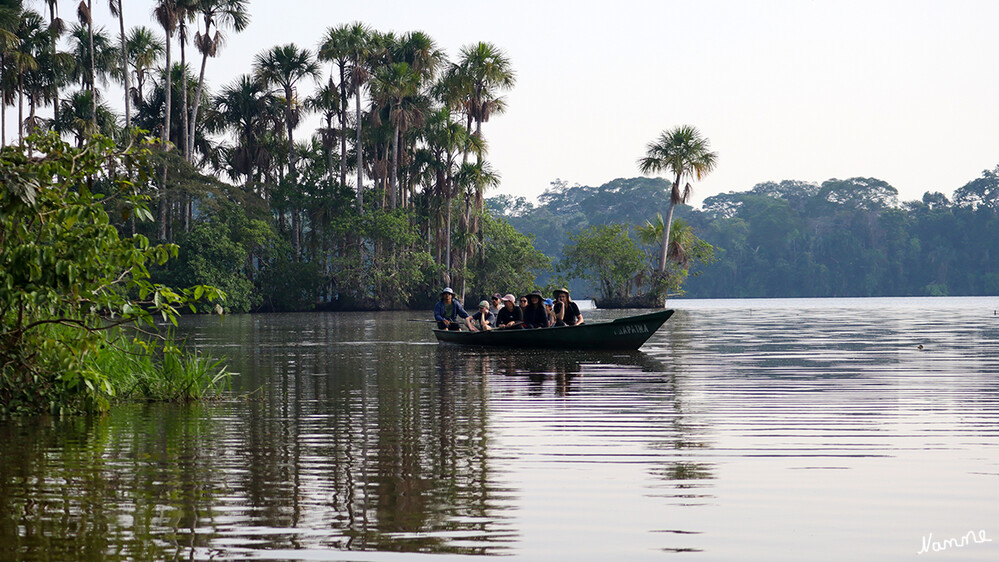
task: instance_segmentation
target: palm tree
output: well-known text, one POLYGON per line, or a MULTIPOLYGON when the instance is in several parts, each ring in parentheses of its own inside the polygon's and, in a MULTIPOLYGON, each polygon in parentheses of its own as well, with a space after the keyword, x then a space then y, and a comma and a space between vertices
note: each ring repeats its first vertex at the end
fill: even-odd
POLYGON ((127 51, 129 58, 130 72, 134 72, 136 80, 135 85, 130 94, 135 105, 140 107, 144 102, 144 98, 146 74, 155 67, 164 53, 165 47, 163 42, 151 29, 139 26, 131 28, 127 42, 127 51))
MULTIPOLYGON (((481 137, 481 127, 493 114, 505 112, 505 101, 499 96, 500 92, 512 88, 516 80, 509 60, 502 51, 490 43, 481 42, 474 45, 466 46, 461 49, 459 62, 451 68, 447 84, 453 90, 449 96, 450 100, 457 103, 462 112, 466 115, 469 130, 471 134, 471 123, 475 123, 475 135, 481 137)), ((481 162, 481 153, 477 159, 481 162)))
MULTIPOLYGON (((66 30, 64 21, 57 16, 58 6, 58 0, 44 0, 49 10, 50 53, 53 61, 57 60, 57 49, 58 39, 66 30)), ((59 103, 59 85, 60 80, 59 73, 55 67, 53 67, 54 78, 52 86, 53 110, 53 120, 58 119, 59 103)))
POLYGON ((419 76, 406 62, 401 62, 379 68, 375 75, 374 81, 372 85, 372 93, 375 99, 390 105, 390 120, 393 125, 391 156, 391 169, 389 174, 390 208, 395 209, 397 191, 400 131, 406 129, 418 117, 415 112, 403 106, 403 101, 416 95, 419 88, 419 76))
POLYGON ((17 93, 18 109, 18 141, 22 143, 25 129, 24 125, 23 103, 26 86, 26 77, 29 73, 37 71, 39 67, 37 56, 40 50, 39 38, 47 39, 43 34, 43 18, 34 11, 27 10, 20 13, 20 19, 15 29, 16 47, 7 50, 5 54, 5 63, 14 74, 13 86, 17 93))
MULTIPOLYGON (((481 143, 482 131, 482 123, 487 122, 492 115, 505 112, 505 100, 498 94, 513 87, 516 80, 510 61, 502 51, 490 43, 480 42, 461 48, 459 61, 450 68, 442 83, 443 91, 441 97, 448 103, 460 109, 466 116, 466 127, 470 134, 473 121, 475 125, 474 135, 481 143)), ((482 191, 478 189, 474 196, 475 213, 469 226, 473 233, 479 233, 479 215, 483 212, 484 198, 482 191)), ((483 151, 478 151, 477 162, 481 164, 483 151)), ((467 151, 463 156, 463 161, 467 161, 467 151)))
POLYGON ((686 203, 692 192, 689 181, 681 191, 680 183, 684 178, 691 177, 700 180, 716 167, 717 154, 709 150, 709 142, 694 126, 682 125, 671 130, 663 131, 657 140, 647 144, 646 156, 638 160, 639 167, 642 173, 646 174, 662 172, 671 173, 674 177, 663 237, 657 269, 658 274, 664 274, 669 247, 670 233, 675 206, 682 203, 686 203))
POLYGON ((295 99, 295 86, 299 80, 309 77, 315 79, 320 76, 320 68, 308 49, 300 49, 293 44, 274 47, 257 55, 254 61, 254 73, 264 84, 278 86, 284 93, 285 117, 289 154, 288 171, 289 175, 294 175, 295 165, 295 156, 293 132, 298 123, 301 110, 295 99))
MULTIPOLYGON (((357 177, 356 190, 358 212, 363 214, 363 160, 361 106, 361 92, 369 77, 368 63, 373 47, 373 31, 359 21, 349 25, 328 30, 326 39, 320 47, 322 60, 331 61, 347 60, 347 66, 340 64, 342 97, 341 102, 344 109, 346 104, 346 90, 344 81, 346 68, 352 93, 355 99, 355 117, 356 137, 355 144, 357 177)), ((345 155, 345 140, 341 140, 341 153, 345 155)), ((342 182, 345 183, 345 172, 342 167, 342 182)), ((346 129, 341 123, 341 131, 346 129)))
POLYGON ((113 17, 117 17, 119 21, 121 56, 122 77, 125 94, 124 105, 125 103, 125 120, 126 130, 131 130, 131 114, 130 95, 129 72, 127 71, 129 59, 127 49, 127 41, 124 24, 122 4, 122 0, 109 0, 109 9, 113 17))
POLYGON ((165 149, 169 138, 172 98, 171 94, 172 88, 170 83, 171 65, 171 47, 172 37, 178 25, 179 13, 176 0, 157 0, 154 10, 154 16, 165 32, 165 62, 163 75, 166 81, 165 90, 165 107, 163 128, 161 132, 161 141, 165 149))
POLYGON ((328 28, 324 39, 320 42, 317 54, 319 60, 332 63, 336 68, 332 71, 338 75, 338 82, 335 86, 331 76, 329 88, 338 90, 338 98, 337 117, 339 122, 340 158, 339 172, 340 184, 346 187, 346 143, 347 131, 348 75, 350 62, 351 26, 344 24, 334 28, 328 28))
POLYGON ((106 103, 101 99, 100 90, 79 90, 62 100, 58 118, 53 123, 53 129, 62 134, 70 133, 74 135, 78 147, 82 147, 86 139, 98 133, 108 136, 114 136, 117 131, 117 121, 118 117, 106 103), (96 119, 91 118, 91 113, 96 105, 96 119), (96 95, 96 100, 90 99, 96 95))
POLYGON ((95 83, 95 77, 96 53, 94 43, 94 35, 92 13, 92 0, 82 0, 78 7, 78 17, 81 23, 86 26, 89 44, 89 51, 90 55, 89 66, 90 75, 89 80, 89 85, 91 92, 90 100, 92 104, 90 116, 94 127, 96 127, 97 113, 97 100, 98 96, 94 93, 95 83))
MULTIPOLYGON (((293 136, 293 132, 298 123, 302 110, 295 98, 295 86, 299 80, 309 77, 319 79, 321 69, 308 49, 300 49, 292 43, 282 46, 277 46, 257 55, 254 61, 254 71, 258 78, 266 84, 279 86, 284 92, 285 117, 288 145, 288 176, 293 183, 296 175, 296 151, 293 136)), ((299 255, 300 246, 298 217, 298 209, 292 209, 292 241, 296 259, 299 255)))
MULTIPOLYGON (((321 113, 326 125, 318 130, 321 141, 327 160, 327 173, 332 181, 334 174, 334 149, 336 138, 342 136, 333 125, 333 119, 339 117, 341 93, 331 77, 327 84, 319 89, 311 96, 305 100, 305 105, 310 111, 321 113)), ((341 151, 340 168, 343 173, 345 158, 341 151)))
POLYGON ((249 23, 249 15, 247 11, 248 0, 197 0, 194 9, 195 13, 202 18, 204 26, 204 32, 198 29, 194 38, 194 44, 202 56, 198 84, 191 112, 188 141, 189 145, 189 151, 193 151, 193 143, 195 127, 197 121, 199 106, 203 91, 206 64, 209 57, 216 57, 219 51, 224 44, 225 38, 221 30, 227 28, 237 32, 243 31, 249 23))
POLYGON ((271 158, 264 139, 270 129, 281 121, 281 109, 263 83, 250 75, 243 75, 222 89, 214 101, 216 116, 225 128, 235 133, 237 146, 227 151, 228 168, 234 181, 239 176, 244 177, 246 185, 259 179, 260 170, 269 167, 271 158))
MULTIPOLYGON (((168 150, 172 107, 172 91, 171 76, 172 72, 171 55, 171 45, 173 34, 176 30, 181 13, 176 0, 157 0, 153 12, 156 19, 165 31, 165 63, 163 73, 165 84, 164 90, 165 92, 163 126, 160 136, 163 150, 168 150)), ((160 197, 158 213, 158 238, 166 241, 168 218, 167 214, 168 202, 166 190, 168 171, 168 167, 164 164, 162 171, 160 189, 160 197)))

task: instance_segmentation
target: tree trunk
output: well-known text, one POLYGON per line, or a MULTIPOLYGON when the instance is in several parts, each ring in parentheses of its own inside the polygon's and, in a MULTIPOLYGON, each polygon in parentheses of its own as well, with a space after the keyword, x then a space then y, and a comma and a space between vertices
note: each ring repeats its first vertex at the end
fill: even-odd
POLYGON ((125 108, 126 130, 130 129, 131 125, 131 112, 129 80, 128 60, 125 31, 123 16, 123 7, 126 2, 122 1, 118 3, 119 21, 123 70, 123 82, 125 93, 125 108))
POLYGON ((179 139, 183 152, 184 157, 189 163, 192 159, 188 143, 188 122, 187 83, 186 60, 186 25, 182 19, 179 29, 179 39, 181 58, 181 116, 181 130, 179 139))
MULTIPOLYGON (((193 155, 195 132, 199 107, 203 89, 205 72, 208 54, 203 54, 198 83, 192 108, 191 109, 191 118, 188 133, 188 152, 193 155)), ((207 28, 206 33, 207 36, 207 28)))
MULTIPOLYGON (((50 24, 51 50, 52 60, 54 60, 57 52, 57 42, 58 40, 55 27, 54 26, 56 2, 49 2, 50 14, 50 24)), ((53 90, 53 121, 58 122, 59 116, 59 98, 58 81, 54 81, 52 86, 53 90)))
MULTIPOLYGON (((657 271, 661 276, 665 271, 671 227, 675 206, 671 196, 666 219, 663 226, 663 243, 660 250, 659 261, 657 271)), ((679 176, 673 185, 676 186, 679 182, 679 176)))
POLYGON ((399 132, 399 127, 397 124, 394 129, 394 134, 392 144, 392 163, 389 180, 389 189, 391 190, 390 201, 390 208, 395 211, 397 204, 397 194, 398 180, 397 176, 398 168, 398 146, 400 133, 399 132))
POLYGON ((88 22, 88 34, 90 58, 90 79, 91 103, 91 123, 96 128, 96 113, 97 107, 95 87, 95 58, 93 36, 93 19, 92 0, 88 0, 89 21, 88 22))
POLYGON ((171 116, 172 90, 171 79, 171 39, 170 34, 166 34, 166 41, 165 55, 166 73, 164 78, 165 82, 165 105, 164 126, 161 136, 164 151, 167 145, 170 140, 169 135, 171 116))
POLYGON ((340 77, 340 112, 338 116, 340 123, 340 180, 341 186, 346 186, 346 122, 347 100, 343 90, 345 86, 345 65, 339 65, 340 77))
POLYGON ((363 167, 363 152, 361 142, 362 129, 361 120, 361 103, 360 96, 361 94, 359 85, 355 85, 356 130, 356 141, 355 145, 357 166, 357 197, 358 213, 363 215, 363 185, 362 181, 363 167))

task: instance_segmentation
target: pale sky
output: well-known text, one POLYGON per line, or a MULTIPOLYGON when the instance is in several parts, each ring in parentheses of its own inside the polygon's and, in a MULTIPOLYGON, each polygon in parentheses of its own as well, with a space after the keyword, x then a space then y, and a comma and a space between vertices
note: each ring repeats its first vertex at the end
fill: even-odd
MULTIPOLYGON (((999 101, 996 66, 999 61, 999 1, 637 1, 514 1, 500 2, 275 0, 250 0, 251 25, 243 34, 232 34, 218 59, 209 60, 208 81, 216 88, 249 71, 254 54, 272 46, 291 42, 314 50, 326 28, 359 20, 380 31, 425 31, 455 60, 461 46, 484 40, 506 51, 518 76, 515 88, 506 95, 508 110, 482 127, 490 147, 489 158, 502 176, 502 186, 491 192, 536 197, 557 178, 594 187, 616 178, 639 176, 636 161, 662 130, 683 124, 695 125, 719 155, 717 170, 694 186, 696 205, 712 194, 747 190, 759 182, 789 179, 820 182, 830 178, 877 177, 898 188, 902 200, 918 199, 928 190, 947 194, 999 164, 999 101)), ((126 0, 126 24, 152 26, 152 0, 126 0)), ((117 33, 104 0, 93 2, 98 21, 117 33)), ((75 20, 75 3, 62 2, 62 17, 75 20)), ((34 0, 27 4, 39 10, 43 2, 34 0)), ((298 135, 312 134, 304 125, 298 135)))

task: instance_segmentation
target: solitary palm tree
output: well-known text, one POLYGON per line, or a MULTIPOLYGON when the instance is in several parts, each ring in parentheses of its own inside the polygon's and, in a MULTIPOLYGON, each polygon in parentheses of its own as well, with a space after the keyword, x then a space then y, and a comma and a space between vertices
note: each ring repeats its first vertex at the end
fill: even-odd
POLYGON ((642 173, 646 174, 662 172, 670 173, 674 176, 667 216, 663 230, 663 242, 660 252, 657 271, 661 276, 665 271, 670 239, 670 229, 673 219, 674 209, 677 204, 686 203, 692 192, 689 181, 682 190, 680 186, 683 179, 692 177, 700 180, 716 167, 717 154, 709 150, 709 143, 694 126, 683 125, 670 130, 662 132, 657 140, 647 145, 646 156, 638 160, 639 167, 642 173))

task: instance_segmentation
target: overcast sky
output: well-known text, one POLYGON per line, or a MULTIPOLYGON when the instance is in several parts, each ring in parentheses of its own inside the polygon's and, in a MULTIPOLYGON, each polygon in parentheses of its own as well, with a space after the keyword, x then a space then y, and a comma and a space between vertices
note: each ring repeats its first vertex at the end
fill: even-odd
MULTIPOLYGON (((999 115, 996 65, 999 60, 999 1, 636 1, 509 1, 505 2, 250 0, 251 25, 243 34, 232 35, 218 59, 209 60, 208 79, 215 88, 250 70, 253 56, 265 48, 291 42, 314 49, 327 27, 359 20, 381 31, 425 31, 454 59, 461 46, 480 41, 491 42, 507 53, 518 76, 515 88, 507 94, 508 110, 484 125, 491 160, 502 176, 501 186, 493 192, 536 197, 557 178, 594 187, 616 178, 639 176, 636 161, 662 130, 686 123, 699 127, 719 156, 717 170, 695 185, 695 204, 716 193, 747 190, 760 181, 791 179, 820 182, 830 178, 877 177, 897 187, 903 200, 919 199, 925 191, 941 191, 947 195, 999 162, 999 115)), ((151 25, 152 0, 125 0, 126 25, 151 25)), ((93 2, 98 22, 117 30, 103 0, 93 2)), ((62 17, 75 20, 75 4, 63 2, 62 17)), ((41 0, 27 2, 40 10, 41 0)))

